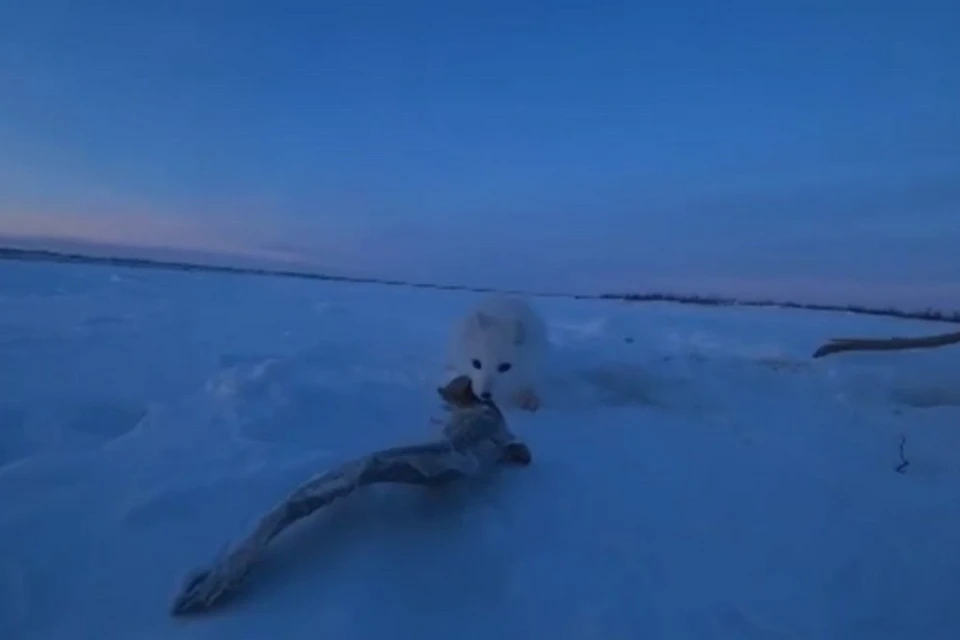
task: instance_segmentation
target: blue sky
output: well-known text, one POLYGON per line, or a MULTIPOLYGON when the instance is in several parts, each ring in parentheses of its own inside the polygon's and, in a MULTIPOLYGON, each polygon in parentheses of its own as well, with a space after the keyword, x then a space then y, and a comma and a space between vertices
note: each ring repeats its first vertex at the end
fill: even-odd
POLYGON ((383 276, 548 289, 633 290, 660 287, 811 297, 830 295, 941 302, 960 293, 960 14, 953 2, 730 2, 668 3, 464 2, 134 2, 0 1, 0 233, 233 252, 383 276))

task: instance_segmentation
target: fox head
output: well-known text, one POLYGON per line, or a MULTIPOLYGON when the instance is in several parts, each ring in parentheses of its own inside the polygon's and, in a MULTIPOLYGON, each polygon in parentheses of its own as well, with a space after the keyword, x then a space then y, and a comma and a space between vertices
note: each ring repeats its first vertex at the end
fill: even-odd
POLYGON ((514 378, 522 374, 522 369, 526 363, 517 357, 526 339, 523 326, 519 321, 497 318, 482 312, 478 312, 469 318, 462 337, 462 347, 459 351, 460 370, 470 377, 474 391, 481 398, 491 398, 511 387, 514 378))

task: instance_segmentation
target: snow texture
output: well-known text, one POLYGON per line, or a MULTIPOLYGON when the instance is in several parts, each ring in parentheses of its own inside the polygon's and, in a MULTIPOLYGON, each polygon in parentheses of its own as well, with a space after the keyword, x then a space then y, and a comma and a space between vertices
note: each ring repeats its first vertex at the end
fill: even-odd
POLYGON ((934 334, 949 326, 846 314, 553 299, 534 300, 547 320, 555 348, 540 412, 507 411, 509 426, 535 453, 529 469, 439 490, 387 485, 365 488, 292 526, 275 540, 249 589, 205 617, 171 618, 168 606, 190 568, 202 566, 310 476, 381 448, 428 439, 438 431, 437 387, 449 328, 476 295, 395 287, 84 266, 0 263, 0 639, 203 638, 602 638, 820 638, 960 638, 960 351, 954 349, 809 358, 827 337, 934 334))

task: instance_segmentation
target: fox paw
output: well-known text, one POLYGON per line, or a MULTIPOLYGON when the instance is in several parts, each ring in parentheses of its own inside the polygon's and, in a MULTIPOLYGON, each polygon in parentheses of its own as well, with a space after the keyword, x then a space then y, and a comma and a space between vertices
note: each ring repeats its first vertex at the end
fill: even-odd
POLYGON ((514 400, 519 408, 526 411, 535 412, 541 407, 541 400, 533 389, 524 389, 515 394, 514 400))

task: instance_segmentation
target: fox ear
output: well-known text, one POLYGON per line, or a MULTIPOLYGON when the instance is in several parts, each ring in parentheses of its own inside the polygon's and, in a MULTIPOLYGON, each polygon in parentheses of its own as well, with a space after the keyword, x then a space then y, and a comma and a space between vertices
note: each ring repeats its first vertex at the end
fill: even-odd
POLYGON ((521 321, 516 321, 514 324, 514 342, 517 346, 523 344, 526 340, 526 333, 524 325, 521 321))
POLYGON ((483 312, 477 312, 475 316, 475 320, 478 327, 482 329, 486 329, 493 325, 494 319, 489 315, 483 312))

